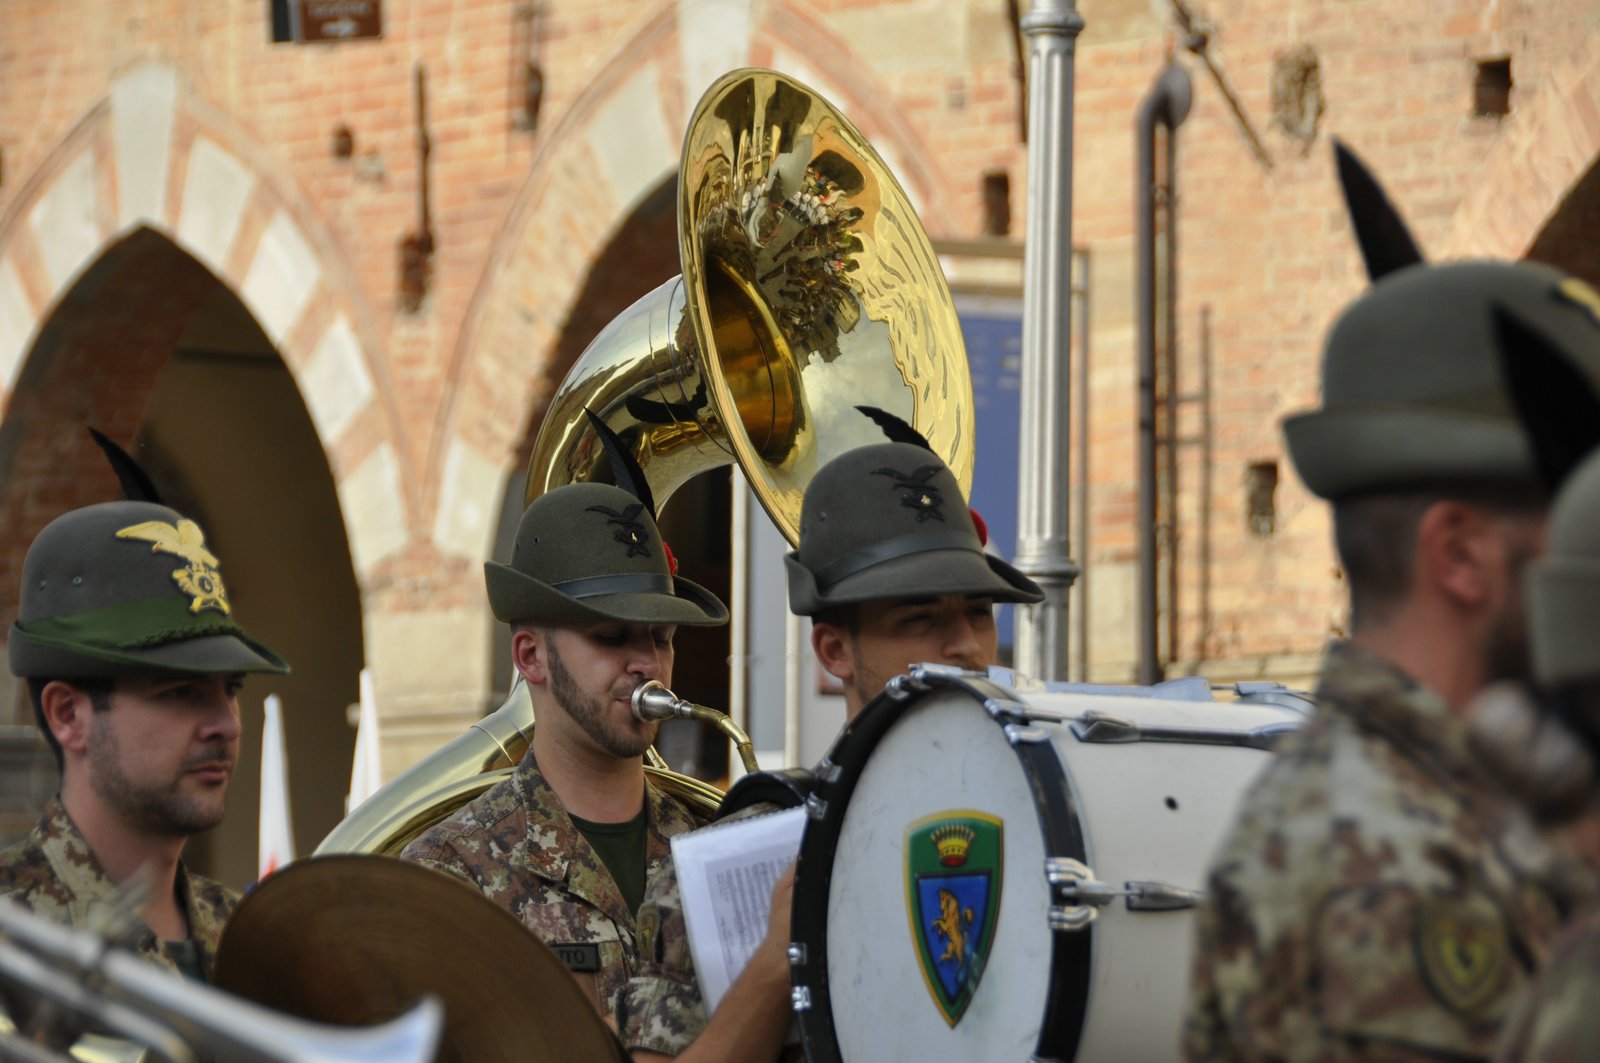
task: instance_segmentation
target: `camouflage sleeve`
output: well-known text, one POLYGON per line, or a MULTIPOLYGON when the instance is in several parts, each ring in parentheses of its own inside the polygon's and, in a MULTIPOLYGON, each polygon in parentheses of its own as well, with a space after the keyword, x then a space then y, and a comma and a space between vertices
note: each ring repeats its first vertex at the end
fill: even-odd
POLYGON ((1533 990, 1519 999, 1501 1037, 1496 1063, 1580 1063, 1600 1059, 1600 983, 1600 912, 1595 912, 1573 924, 1556 942, 1533 990))
MULTIPOLYGON (((1188 1004, 1183 1031, 1183 1055, 1187 1063, 1218 1063, 1235 1058, 1237 1054, 1229 1050, 1226 1025, 1215 979, 1214 963, 1222 955, 1219 951, 1219 922, 1225 918, 1225 912, 1208 903, 1197 913, 1195 942, 1188 1004)), ((1217 885, 1213 883, 1210 892, 1215 893, 1217 885)))
POLYGON ((629 1050, 644 1050, 670 1055, 680 1055, 705 1029, 707 1017, 691 956, 675 871, 670 860, 650 883, 637 916, 638 969, 618 995, 616 1011, 620 1036, 629 1050))
POLYGON ((1317 914, 1311 946, 1311 983, 1318 1019, 1330 1042, 1327 1058, 1421 1060, 1487 1059, 1516 994, 1526 981, 1504 914, 1488 896, 1471 893, 1420 893, 1404 885, 1350 888, 1330 894, 1317 914))
POLYGON ((399 859, 425 867, 450 876, 480 890, 482 886, 475 868, 455 846, 430 840, 425 836, 407 845, 401 853, 399 859))

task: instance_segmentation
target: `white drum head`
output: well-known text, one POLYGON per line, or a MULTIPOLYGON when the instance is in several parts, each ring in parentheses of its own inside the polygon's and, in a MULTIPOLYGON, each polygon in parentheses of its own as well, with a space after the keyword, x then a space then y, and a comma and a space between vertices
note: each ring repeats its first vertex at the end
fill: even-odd
POLYGON ((1026 1060, 1033 1056, 1050 988, 1051 935, 1046 922, 1049 900, 1043 872, 1044 849, 1039 820, 1024 772, 999 726, 969 694, 944 690, 920 701, 890 726, 862 771, 846 812, 834 856, 826 935, 831 1007, 841 1055, 845 1060, 1026 1060), (997 823, 1005 873, 981 882, 988 868, 974 868, 968 820, 987 819, 997 823), (946 827, 946 848, 969 843, 967 862, 953 866, 916 858, 918 848, 939 852, 930 835, 946 827), (966 970, 976 969, 976 987, 967 993, 949 952, 974 952, 966 970), (942 922, 953 934, 929 925, 942 922))

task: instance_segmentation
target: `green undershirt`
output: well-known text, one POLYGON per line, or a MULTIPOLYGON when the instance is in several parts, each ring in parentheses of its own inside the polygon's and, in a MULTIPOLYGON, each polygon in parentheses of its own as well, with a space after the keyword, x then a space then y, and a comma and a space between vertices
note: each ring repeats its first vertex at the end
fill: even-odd
POLYGON ((631 914, 635 914, 642 901, 646 885, 647 813, 643 808, 632 820, 619 823, 598 823, 571 816, 573 823, 594 849, 612 876, 631 914))

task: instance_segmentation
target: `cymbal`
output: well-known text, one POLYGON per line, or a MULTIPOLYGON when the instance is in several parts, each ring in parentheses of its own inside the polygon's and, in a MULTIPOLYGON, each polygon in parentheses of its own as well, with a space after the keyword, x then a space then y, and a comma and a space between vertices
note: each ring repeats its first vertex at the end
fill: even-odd
POLYGON ((214 970, 218 987, 294 1016, 339 1025, 365 1025, 397 1017, 429 993, 445 1002, 445 1027, 438 1059, 442 1063, 567 1063, 572 1060, 627 1061, 628 1055, 559 959, 512 915, 464 883, 431 869, 391 858, 368 855, 337 855, 304 860, 284 868, 248 893, 224 928, 214 970))

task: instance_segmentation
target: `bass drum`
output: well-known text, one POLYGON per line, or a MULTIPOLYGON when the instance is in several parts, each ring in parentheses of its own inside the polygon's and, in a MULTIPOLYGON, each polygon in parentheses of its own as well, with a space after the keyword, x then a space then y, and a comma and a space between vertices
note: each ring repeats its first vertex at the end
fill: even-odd
POLYGON ((809 1061, 827 1061, 1158 1061, 1177 1058, 1191 952, 1192 915, 1210 856, 1275 741, 1303 723, 1303 713, 1278 705, 1055 692, 1019 693, 973 673, 924 665, 894 682, 843 732, 819 768, 796 874, 793 919, 793 995, 809 1061))

